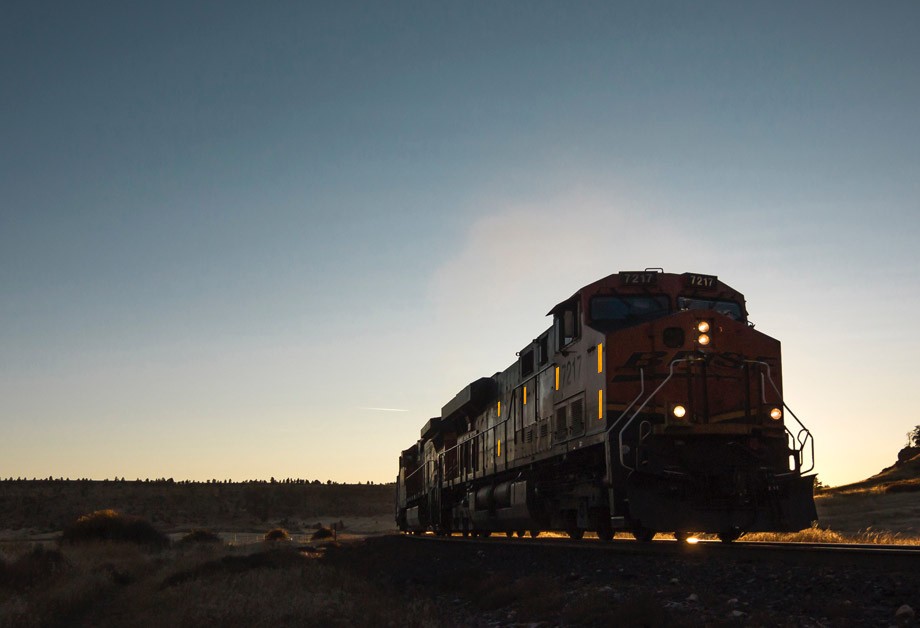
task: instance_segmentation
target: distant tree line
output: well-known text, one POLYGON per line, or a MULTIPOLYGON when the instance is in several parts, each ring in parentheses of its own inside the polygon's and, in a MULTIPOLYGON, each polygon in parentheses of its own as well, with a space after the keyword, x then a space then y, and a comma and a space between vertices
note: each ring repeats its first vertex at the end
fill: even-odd
MULTIPOLYGON (((61 477, 56 478, 52 476, 45 478, 11 477, 5 478, 0 477, 0 482, 75 482, 79 483, 100 482, 147 484, 171 484, 185 485, 208 484, 274 484, 297 485, 349 485, 345 482, 339 482, 329 479, 324 482, 318 479, 311 480, 300 478, 285 478, 277 481, 273 476, 269 480, 259 479, 251 479, 235 482, 231 479, 185 480, 176 481, 172 478, 163 478, 126 480, 124 476, 120 477, 117 476, 111 479, 105 478, 98 480, 90 478, 77 478, 73 479, 61 477)), ((369 480, 363 483, 359 482, 353 485, 375 485, 375 481, 369 480)))

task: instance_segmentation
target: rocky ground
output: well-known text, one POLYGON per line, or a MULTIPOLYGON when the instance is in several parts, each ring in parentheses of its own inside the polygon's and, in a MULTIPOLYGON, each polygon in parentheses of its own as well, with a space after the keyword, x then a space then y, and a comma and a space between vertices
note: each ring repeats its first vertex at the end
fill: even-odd
POLYGON ((554 626, 561 625, 674 626, 725 625, 782 626, 869 626, 914 625, 914 609, 920 608, 920 574, 914 567, 919 561, 856 560, 852 557, 819 559, 809 556, 754 555, 722 547, 678 546, 659 541, 651 554, 635 553, 635 543, 624 542, 622 551, 602 551, 596 546, 579 549, 521 543, 514 544, 450 542, 445 543, 390 535, 330 549, 325 560, 367 580, 387 583, 408 599, 415 597, 432 599, 441 610, 444 624, 487 626, 554 626))

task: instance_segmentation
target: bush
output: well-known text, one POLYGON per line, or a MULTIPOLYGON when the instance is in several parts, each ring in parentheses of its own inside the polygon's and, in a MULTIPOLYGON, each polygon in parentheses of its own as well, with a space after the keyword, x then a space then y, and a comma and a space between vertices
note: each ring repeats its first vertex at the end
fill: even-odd
POLYGON ((127 542, 154 548, 162 548, 168 546, 170 539, 157 530, 147 521, 139 517, 124 515, 113 510, 101 510, 82 516, 63 530, 62 542, 71 543, 79 543, 103 541, 114 541, 127 542))
POLYGON ((179 542, 183 544, 200 543, 221 543, 222 541, 218 535, 210 530, 204 529, 195 529, 184 536, 179 542))
POLYGON ((289 541, 290 537, 288 533, 285 529, 281 528, 274 528, 265 533, 264 538, 265 541, 289 541))
POLYGON ((319 540, 323 539, 332 538, 335 536, 333 530, 325 527, 321 527, 314 532, 311 537, 311 540, 319 540))

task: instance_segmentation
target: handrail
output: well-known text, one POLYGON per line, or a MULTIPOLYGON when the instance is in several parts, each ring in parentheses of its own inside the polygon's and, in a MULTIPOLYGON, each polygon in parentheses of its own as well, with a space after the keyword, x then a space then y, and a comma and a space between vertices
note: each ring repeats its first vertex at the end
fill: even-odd
MULTIPOLYGON (((626 430, 648 403, 674 375, 674 367, 677 363, 696 361, 701 361, 702 358, 691 357, 675 360, 670 363, 669 374, 635 411, 620 431, 618 440, 620 447, 619 457, 621 466, 635 472, 635 468, 626 464, 623 453, 623 437, 626 430)), ((643 388, 639 396, 644 392, 644 374, 643 377, 643 388)), ((624 413, 628 412, 629 408, 624 413)))
MULTIPOLYGON (((621 465, 622 467, 633 469, 625 464, 623 437, 626 429, 633 419, 634 417, 629 419, 620 431, 618 435, 618 453, 621 465)), ((640 368, 640 392, 638 394, 621 414, 621 417, 626 415, 629 411, 642 396, 645 390, 644 368, 640 368)), ((608 432, 614 428, 615 424, 606 430, 608 432)))
MULTIPOLYGON (((784 429, 789 436, 799 445, 799 449, 795 450, 799 457, 799 466, 802 467, 804 450, 807 444, 810 450, 809 455, 811 465, 806 469, 799 468, 798 472, 800 475, 809 472, 813 470, 815 461, 814 456, 814 440, 813 435, 785 402, 782 394, 779 390, 772 377, 770 365, 766 362, 754 360, 745 360, 744 363, 757 364, 766 368, 766 377, 772 387, 780 399, 782 405, 796 421, 801 429, 794 436, 790 429, 784 425, 784 429)), ((795 474, 791 471, 783 474, 778 474, 777 477, 782 477, 795 474)), ((760 375, 763 377, 763 370, 760 375)))

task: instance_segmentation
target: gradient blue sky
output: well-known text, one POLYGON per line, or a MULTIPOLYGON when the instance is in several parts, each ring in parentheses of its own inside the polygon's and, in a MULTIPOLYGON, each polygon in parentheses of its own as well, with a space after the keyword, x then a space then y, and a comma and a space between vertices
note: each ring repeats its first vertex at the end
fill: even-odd
POLYGON ((302 477, 348 481, 392 481, 398 452, 416 440, 421 424, 469 381, 507 367, 517 350, 549 324, 542 314, 580 286, 617 270, 653 266, 714 274, 745 293, 756 326, 784 343, 786 400, 816 435, 819 475, 833 485, 861 479, 889 464, 920 416, 916 408, 920 266, 920 4, 913 2, 366 2, 6 2, 0 5, 0 476, 234 478, 302 477))

